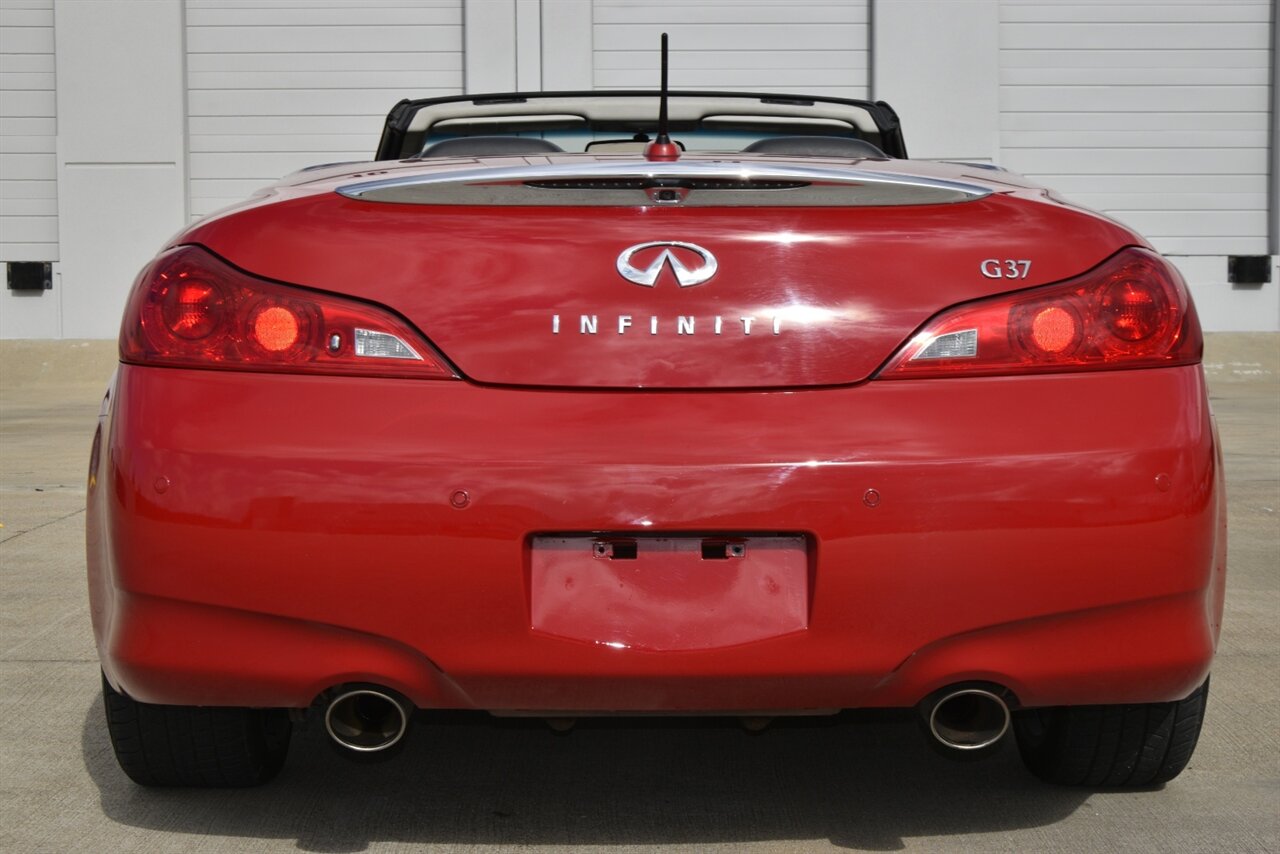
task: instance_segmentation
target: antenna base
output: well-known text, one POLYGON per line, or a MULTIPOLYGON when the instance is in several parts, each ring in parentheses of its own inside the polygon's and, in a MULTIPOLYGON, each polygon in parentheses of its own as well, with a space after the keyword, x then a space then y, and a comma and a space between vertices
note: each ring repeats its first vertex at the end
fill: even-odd
POLYGON ((655 141, 648 144, 643 152, 646 160, 654 162, 671 162, 679 160, 681 149, 676 143, 655 141))

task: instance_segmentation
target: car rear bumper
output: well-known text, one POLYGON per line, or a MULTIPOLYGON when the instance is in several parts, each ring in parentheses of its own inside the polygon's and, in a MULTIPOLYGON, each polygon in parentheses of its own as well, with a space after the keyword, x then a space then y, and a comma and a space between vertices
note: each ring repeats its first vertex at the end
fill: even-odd
POLYGON ((1159 701, 1183 697, 1203 681, 1216 643, 1225 569, 1224 501, 1216 440, 1199 367, 1030 377, 899 381, 792 392, 645 393, 499 389, 454 382, 262 375, 120 366, 91 473, 88 530, 92 611, 100 655, 111 683, 147 703, 304 707, 335 683, 373 682, 397 689, 419 706, 544 711, 739 711, 912 705, 946 684, 977 679, 1007 686, 1024 706, 1159 701), (583 551, 579 574, 546 575, 534 551, 547 535, 578 539, 781 537, 803 542, 803 558, 779 570, 753 551, 737 577, 757 599, 778 586, 791 597, 788 614, 741 634, 722 631, 750 609, 723 614, 706 592, 675 572, 651 577, 639 610, 626 579, 583 551), (681 614, 682 631, 660 624, 662 613, 681 614))

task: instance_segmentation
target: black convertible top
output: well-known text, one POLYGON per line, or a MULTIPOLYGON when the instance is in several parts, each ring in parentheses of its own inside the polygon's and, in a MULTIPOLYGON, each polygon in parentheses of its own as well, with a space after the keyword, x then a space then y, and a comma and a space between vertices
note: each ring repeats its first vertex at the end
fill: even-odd
MULTIPOLYGON (((389 112, 374 159, 383 160, 417 157, 425 147, 442 138, 482 135, 495 136, 537 133, 578 126, 604 134, 626 134, 639 140, 657 127, 659 91, 655 90, 596 91, 524 92, 461 95, 400 101, 389 112)), ((886 102, 801 95, 710 91, 676 91, 668 93, 673 132, 748 127, 760 137, 815 135, 861 140, 879 148, 891 158, 907 158, 898 115, 886 102)))

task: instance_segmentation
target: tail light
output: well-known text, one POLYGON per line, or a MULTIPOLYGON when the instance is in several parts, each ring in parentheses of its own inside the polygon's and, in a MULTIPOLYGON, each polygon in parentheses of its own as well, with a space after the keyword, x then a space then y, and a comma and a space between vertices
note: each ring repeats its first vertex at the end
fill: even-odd
POLYGON ((138 364, 296 373, 350 374, 438 379, 455 379, 455 374, 410 325, 385 310, 350 299, 305 290, 252 277, 198 246, 182 246, 160 255, 139 277, 126 306, 120 344, 122 361, 138 364))
POLYGON ((877 375, 883 379, 1012 374, 1166 366, 1198 363, 1201 359, 1203 340, 1197 317, 1184 282, 1176 270, 1156 253, 1129 247, 1082 276, 1066 282, 982 300, 949 309, 931 320, 877 375))

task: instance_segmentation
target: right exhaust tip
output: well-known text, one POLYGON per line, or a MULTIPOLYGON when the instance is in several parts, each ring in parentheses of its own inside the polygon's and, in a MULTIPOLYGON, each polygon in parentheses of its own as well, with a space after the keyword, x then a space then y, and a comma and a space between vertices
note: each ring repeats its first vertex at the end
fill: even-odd
POLYGON ((930 734, 943 747, 962 753, 974 753, 993 748, 1006 735, 1011 725, 1011 712, 1003 697, 994 690, 977 687, 966 687, 944 693, 928 710, 927 723, 930 734))
POLYGON ((366 755, 386 751, 401 741, 407 731, 410 714, 408 708, 391 694, 372 688, 354 688, 336 694, 325 709, 324 721, 326 732, 337 745, 353 752, 366 755))

